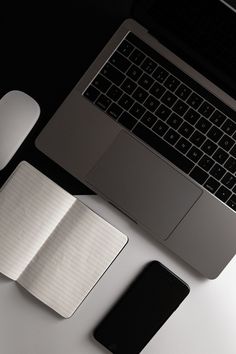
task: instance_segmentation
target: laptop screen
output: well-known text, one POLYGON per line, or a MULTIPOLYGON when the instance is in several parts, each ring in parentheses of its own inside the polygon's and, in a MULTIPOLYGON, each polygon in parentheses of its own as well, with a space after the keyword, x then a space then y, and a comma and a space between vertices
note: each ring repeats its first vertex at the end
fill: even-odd
POLYGON ((198 70, 204 74, 229 94, 236 99, 236 12, 232 10, 233 1, 207 0, 178 0, 174 1, 170 0, 141 0, 136 2, 134 9, 134 18, 143 24, 154 35, 163 43, 198 70))

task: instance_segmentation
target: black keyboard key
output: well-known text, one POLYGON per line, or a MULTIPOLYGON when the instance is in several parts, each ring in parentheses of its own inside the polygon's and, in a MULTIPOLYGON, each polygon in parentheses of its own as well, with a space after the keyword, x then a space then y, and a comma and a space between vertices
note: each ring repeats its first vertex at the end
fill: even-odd
POLYGON ((111 82, 109 81, 103 76, 99 74, 93 81, 92 84, 94 86, 102 92, 105 93, 111 85, 111 82))
POLYGON ((151 74, 157 66, 157 65, 154 61, 147 57, 143 62, 141 66, 142 69, 149 74, 151 74))
POLYGON ((135 104, 131 107, 130 112, 133 115, 138 119, 141 118, 142 115, 144 114, 145 110, 143 106, 142 106, 138 103, 133 103, 135 104))
POLYGON ((109 115, 115 119, 116 119, 120 116, 123 111, 116 103, 112 103, 108 109, 107 112, 109 115))
POLYGON ((94 102, 98 97, 100 93, 95 87, 91 86, 90 85, 84 93, 84 96, 90 100, 92 102, 94 102))
POLYGON ((227 205, 235 211, 236 211, 236 194, 233 194, 230 198, 227 203, 227 205))
POLYGON ((189 108, 187 104, 182 101, 183 100, 178 99, 178 100, 173 107, 173 111, 175 111, 178 115, 183 116, 186 112, 188 109, 189 108))
POLYGON ((208 131, 207 136, 212 140, 215 142, 218 142, 221 137, 222 137, 223 133, 222 131, 215 126, 212 126, 210 130, 208 131))
POLYGON ((133 131, 134 134, 141 139, 166 158, 174 164, 179 168, 186 173, 189 173, 195 164, 192 162, 187 158, 166 142, 161 138, 159 137, 153 132, 140 123, 138 123, 135 127, 133 131))
POLYGON ((198 121, 196 125, 196 128, 200 130, 201 132, 205 134, 210 128, 212 125, 209 121, 202 117, 198 120, 198 121))
POLYGON ((226 169, 232 173, 235 173, 236 171, 236 160, 232 157, 230 156, 228 160, 226 162, 224 166, 226 169))
POLYGON ((190 124, 195 125, 199 118, 200 118, 200 114, 191 108, 185 113, 184 118, 186 118, 184 119, 190 123, 190 124))
POLYGON ((219 188, 220 184, 219 182, 212 177, 209 177, 207 181, 205 182, 204 187, 209 191, 212 193, 215 193, 218 188, 219 188))
POLYGON ((203 102, 201 106, 200 106, 198 110, 204 117, 209 118, 214 111, 215 109, 211 104, 207 102, 203 102))
POLYGON ((118 86, 122 83, 126 76, 117 69, 109 63, 107 63, 103 68, 101 72, 104 76, 118 86))
POLYGON ((175 113, 172 113, 170 117, 168 118, 167 122, 172 128, 176 129, 180 128, 179 127, 183 121, 184 120, 175 113))
POLYGON ((134 50, 129 57, 130 60, 137 65, 140 65, 144 59, 145 57, 145 56, 142 52, 137 49, 134 49, 134 50))
POLYGON ((171 107, 172 107, 175 102, 176 102, 177 98, 176 96, 169 91, 166 91, 164 95, 162 96, 161 100, 166 106, 171 107))
POLYGON ((113 101, 117 101, 121 96, 123 92, 118 87, 114 85, 112 85, 108 91, 107 94, 107 96, 113 100, 113 101))
POLYGON ((153 76, 155 79, 161 83, 163 83, 168 76, 169 75, 167 71, 163 68, 160 66, 159 65, 155 71, 154 70, 153 76))
POLYGON ((98 98, 95 103, 97 106, 103 110, 106 110, 108 108, 112 101, 107 97, 105 95, 101 94, 98 98))
POLYGON ((218 164, 215 164, 211 170, 210 169, 210 174, 215 178, 218 180, 220 180, 222 178, 226 171, 223 167, 218 164))
POLYGON ((167 107, 165 105, 161 104, 156 111, 155 114, 156 115, 164 121, 168 118, 171 113, 171 110, 167 107))
POLYGON ((226 119, 226 116, 219 111, 217 109, 212 115, 210 118, 210 121, 216 125, 216 126, 220 127, 226 119))
POLYGON ((171 75, 169 75, 169 76, 166 80, 164 84, 164 86, 170 90, 170 91, 174 92, 177 88, 179 86, 180 82, 178 79, 171 75))
POLYGON ((131 62, 122 55, 120 53, 116 52, 110 57, 109 62, 120 70, 125 73, 130 66, 131 64, 131 62))
POLYGON ((229 154, 222 149, 220 148, 218 148, 215 152, 212 157, 213 157, 214 160, 221 164, 222 164, 226 161, 229 156, 229 154))
POLYGON ((137 67, 136 65, 132 65, 128 70, 126 74, 128 75, 126 76, 128 76, 135 81, 137 81, 142 74, 142 70, 137 67))
POLYGON ((132 44, 125 40, 120 44, 120 45, 117 50, 125 56, 128 57, 130 55, 134 48, 132 44))
POLYGON ((175 93, 177 96, 183 100, 186 100, 189 96, 191 93, 192 92, 190 88, 189 88, 183 84, 181 84, 178 88, 175 93))
POLYGON ((214 160, 212 160, 209 156, 205 155, 200 159, 200 160, 198 164, 206 171, 209 171, 212 167, 214 164, 214 160))
POLYGON ((194 92, 189 96, 188 100, 187 98, 187 103, 192 107, 195 109, 199 109, 197 108, 202 104, 203 100, 201 97, 194 92))
POLYGON ((165 140, 172 145, 174 145, 176 143, 180 136, 176 131, 170 128, 167 132, 164 137, 165 140))
POLYGON ((236 182, 236 177, 231 174, 232 173, 227 172, 222 179, 221 182, 223 184, 228 188, 230 189, 233 188, 236 182))
POLYGON ((159 99, 164 93, 166 90, 165 88, 158 83, 156 83, 158 82, 154 83, 150 90, 150 93, 155 96, 155 97, 159 99))
POLYGON ((190 138, 190 141, 194 144, 199 147, 202 145, 206 138, 205 137, 203 134, 196 130, 197 131, 194 131, 190 138))
POLYGON ((202 157, 203 153, 203 152, 196 147, 194 146, 192 146, 192 147, 187 154, 187 157, 191 159, 194 162, 196 162, 202 157))
POLYGON ((128 94, 132 94, 135 89, 136 89, 137 85, 135 82, 128 78, 122 83, 121 88, 128 94))
POLYGON ((154 112, 160 104, 161 103, 157 100, 156 100, 154 96, 150 95, 149 96, 144 103, 144 106, 152 112, 154 112))
POLYGON ((189 141, 182 137, 178 140, 178 141, 176 145, 176 148, 181 152, 184 154, 190 149, 192 145, 191 144, 189 141))
POLYGON ((137 87, 137 88, 134 92, 132 96, 134 98, 140 103, 143 103, 145 99, 146 99, 148 95, 147 91, 146 91, 140 87, 137 87))
POLYGON ((189 136, 193 133, 194 129, 191 125, 186 122, 182 122, 184 123, 180 126, 179 131, 185 138, 189 138, 189 136))
POLYGON ((137 122, 137 120, 127 112, 123 112, 121 116, 118 121, 121 124, 128 129, 131 130, 137 122))
POLYGON ((148 90, 150 88, 154 81, 151 77, 152 76, 150 76, 145 73, 140 77, 140 78, 138 82, 140 85, 141 86, 145 89, 148 90))
POLYGON ((134 102, 134 101, 131 97, 124 93, 121 98, 120 98, 118 102, 121 107, 127 110, 131 107, 134 102))
POLYGON ((196 165, 192 171, 191 170, 190 176, 196 181, 200 184, 202 184, 207 180, 208 176, 208 174, 203 170, 199 167, 197 166, 196 165))
POLYGON ((229 119, 228 118, 222 126, 221 129, 228 134, 231 135, 236 131, 236 124, 232 121, 229 119))
POLYGON ((234 157, 236 158, 236 143, 230 151, 230 154, 234 157))
POLYGON ((158 120, 156 124, 154 125, 152 129, 160 136, 163 136, 169 128, 163 121, 159 120, 158 120))
POLYGON ((227 135, 225 135, 220 139, 219 144, 224 150, 229 151, 234 144, 234 140, 227 135))
POLYGON ((157 120, 157 118, 152 114, 148 111, 146 112, 145 113, 142 118, 141 121, 150 128, 152 127, 157 120))
POLYGON ((202 144, 202 147, 201 147, 203 151, 209 155, 212 155, 217 148, 217 145, 210 140, 208 138, 203 145, 202 144))
POLYGON ((221 186, 217 191, 215 195, 217 195, 215 196, 221 200, 221 201, 226 202, 228 200, 232 193, 226 188, 223 186, 221 186))

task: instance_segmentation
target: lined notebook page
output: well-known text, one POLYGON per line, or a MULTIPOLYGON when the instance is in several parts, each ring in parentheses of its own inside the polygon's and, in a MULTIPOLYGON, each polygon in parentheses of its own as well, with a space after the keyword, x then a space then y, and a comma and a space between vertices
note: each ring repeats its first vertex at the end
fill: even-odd
POLYGON ((0 192, 0 272, 13 279, 16 280, 35 255, 57 225, 75 201, 76 199, 45 176, 32 166, 26 162, 22 162, 17 168, 11 176, 0 192))
POLYGON ((105 271, 127 242, 127 237, 93 212, 87 207, 77 200, 73 206, 38 253, 19 278, 18 282, 30 292, 61 315, 66 318, 70 317, 105 271))

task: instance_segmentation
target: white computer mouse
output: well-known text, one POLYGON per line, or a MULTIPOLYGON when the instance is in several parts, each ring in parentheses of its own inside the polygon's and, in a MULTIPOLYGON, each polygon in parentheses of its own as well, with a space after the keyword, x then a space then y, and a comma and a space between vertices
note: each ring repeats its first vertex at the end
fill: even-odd
POLYGON ((5 167, 16 152, 35 124, 39 117, 40 113, 40 108, 37 102, 33 98, 21 91, 15 90, 9 92, 2 97, 0 101, 0 171, 5 167))

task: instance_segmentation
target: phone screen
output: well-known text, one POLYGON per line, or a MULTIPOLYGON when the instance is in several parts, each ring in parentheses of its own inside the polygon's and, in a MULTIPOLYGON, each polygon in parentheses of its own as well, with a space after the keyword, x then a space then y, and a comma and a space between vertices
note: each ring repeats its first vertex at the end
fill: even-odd
POLYGON ((96 328, 94 332, 94 338, 102 344, 113 353, 118 354, 134 354, 139 353, 170 316, 174 312, 190 291, 186 283, 185 283, 159 262, 153 260, 145 267, 110 311, 96 328))

